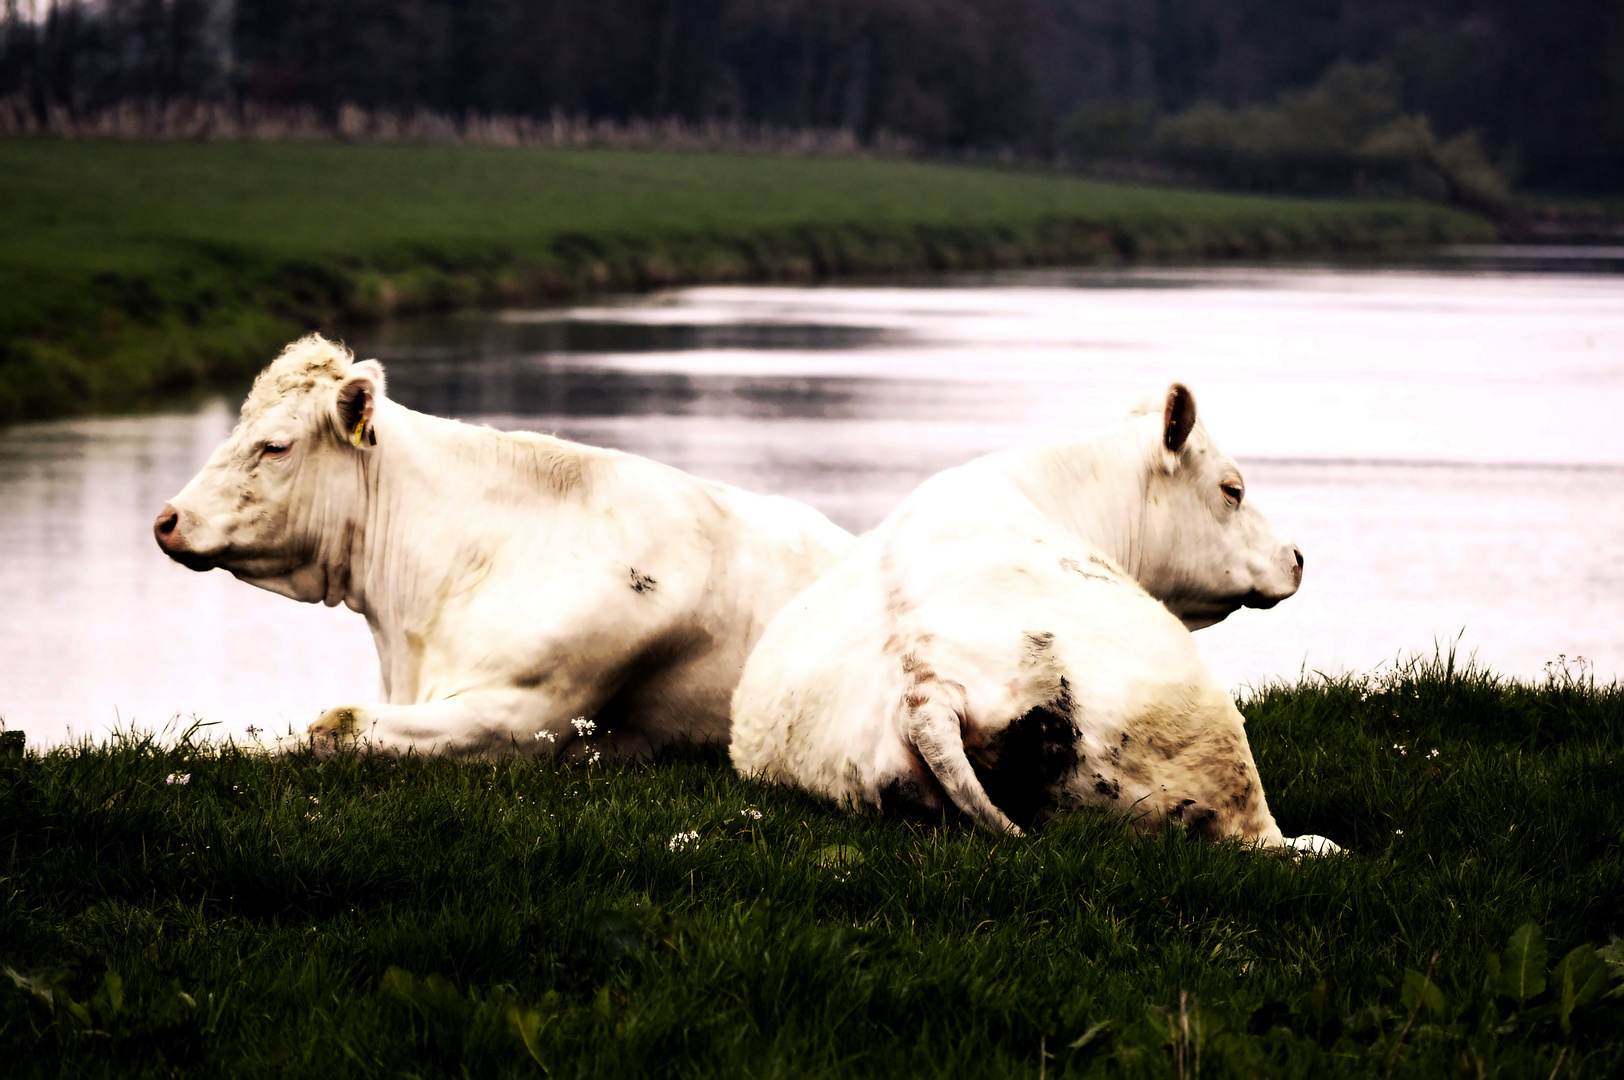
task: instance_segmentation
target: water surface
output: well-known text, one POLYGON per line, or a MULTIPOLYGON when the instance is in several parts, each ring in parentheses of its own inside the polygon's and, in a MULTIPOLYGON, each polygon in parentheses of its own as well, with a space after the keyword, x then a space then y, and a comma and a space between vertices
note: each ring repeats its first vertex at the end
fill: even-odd
MULTIPOLYGON (((1624 673, 1624 390, 1624 279, 1609 276, 1347 271, 1216 270, 1015 275, 926 287, 691 289, 569 311, 517 312, 400 324, 351 339, 359 352, 385 361, 391 395, 414 408, 507 428, 540 430, 647 455, 703 476, 807 500, 849 530, 868 529, 925 476, 985 452, 1096 430, 1173 377, 1189 383, 1218 444, 1241 460, 1252 497, 1308 557, 1301 593, 1271 612, 1242 612, 1197 637, 1219 676, 1235 687, 1310 670, 1364 670, 1449 641, 1500 671, 1535 678, 1558 656, 1584 656, 1603 680, 1624 673)), ((231 427, 233 409, 220 402, 191 414, 25 425, 0 434, 0 715, 39 742, 106 730, 116 719, 151 726, 196 715, 230 732, 301 725, 329 706, 374 697, 377 659, 358 615, 288 602, 216 572, 197 575, 164 560, 150 539, 150 520, 231 427)))

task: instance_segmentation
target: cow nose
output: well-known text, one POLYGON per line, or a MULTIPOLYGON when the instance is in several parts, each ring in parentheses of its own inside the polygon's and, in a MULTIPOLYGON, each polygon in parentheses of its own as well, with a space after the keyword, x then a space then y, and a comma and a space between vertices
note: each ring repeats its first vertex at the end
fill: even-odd
POLYGON ((1300 570, 1304 567, 1304 557, 1299 547, 1293 546, 1293 552, 1297 568, 1300 570))
POLYGON ((168 552, 171 540, 178 525, 179 516, 177 511, 170 505, 166 504, 154 522, 154 535, 160 547, 168 552))

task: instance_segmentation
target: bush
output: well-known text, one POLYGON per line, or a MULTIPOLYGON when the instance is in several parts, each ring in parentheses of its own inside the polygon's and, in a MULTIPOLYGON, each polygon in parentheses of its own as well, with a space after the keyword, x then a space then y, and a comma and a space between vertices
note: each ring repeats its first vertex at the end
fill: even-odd
POLYGON ((1090 163, 1148 159, 1190 180, 1239 190, 1296 194, 1418 197, 1495 213, 1509 198, 1506 182, 1489 162, 1475 133, 1467 133, 1440 145, 1425 115, 1402 113, 1397 79, 1383 67, 1342 62, 1330 68, 1315 87, 1281 96, 1274 105, 1229 110, 1208 101, 1153 124, 1146 106, 1090 106, 1073 114, 1063 127, 1063 145, 1090 163))
POLYGON ((1060 140, 1063 150, 1084 163, 1119 162, 1138 158, 1147 146, 1155 126, 1155 109, 1147 101, 1128 104, 1090 104, 1082 106, 1069 115, 1062 125, 1060 140))

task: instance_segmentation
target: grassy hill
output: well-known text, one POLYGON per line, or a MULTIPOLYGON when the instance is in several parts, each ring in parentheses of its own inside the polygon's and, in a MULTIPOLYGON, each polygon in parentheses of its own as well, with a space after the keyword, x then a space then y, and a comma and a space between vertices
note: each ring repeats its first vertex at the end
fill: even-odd
POLYGON ((689 754, 644 767, 282 757, 131 740, 0 761, 0 1049, 9 1076, 662 1076, 1565 1077, 1617 1075, 1624 1066, 1624 951, 1624 692, 1561 675, 1531 687, 1433 663, 1382 677, 1266 689, 1243 704, 1270 803, 1287 833, 1320 832, 1343 843, 1346 856, 1298 862, 1180 835, 1140 836, 1103 813, 1066 813, 1026 840, 996 839, 950 821, 932 827, 844 814, 805 796, 741 780, 715 755, 689 754))
POLYGON ((1339 256, 1493 237, 1487 221, 1428 204, 1267 198, 1124 186, 1045 174, 909 162, 627 151, 358 144, 85 142, 14 138, 0 140, 0 421, 133 406, 257 369, 284 340, 306 328, 458 306, 557 301, 591 291, 639 289, 688 282, 802 280, 831 276, 1113 260, 1339 256))

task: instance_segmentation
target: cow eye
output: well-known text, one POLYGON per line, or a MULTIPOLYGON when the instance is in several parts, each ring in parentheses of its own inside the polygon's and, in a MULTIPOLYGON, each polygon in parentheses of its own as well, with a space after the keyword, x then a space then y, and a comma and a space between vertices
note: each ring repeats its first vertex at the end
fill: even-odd
POLYGON ((1227 500, 1234 506, 1238 507, 1241 503, 1244 493, 1244 489, 1240 483, 1232 481, 1225 481, 1220 486, 1227 500))
POLYGON ((286 444, 274 442, 266 442, 262 448, 262 457, 278 457, 286 454, 290 447, 286 444))

